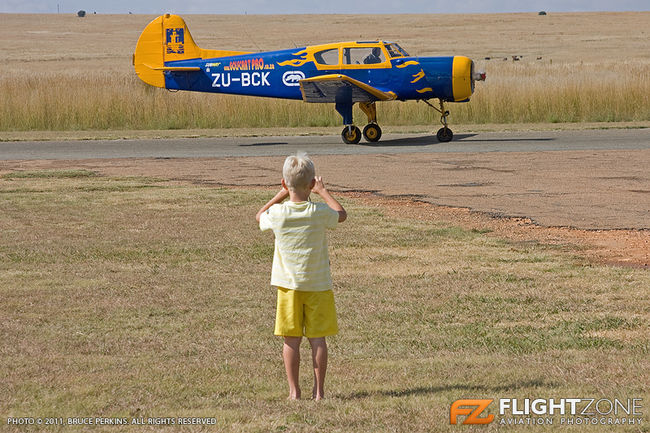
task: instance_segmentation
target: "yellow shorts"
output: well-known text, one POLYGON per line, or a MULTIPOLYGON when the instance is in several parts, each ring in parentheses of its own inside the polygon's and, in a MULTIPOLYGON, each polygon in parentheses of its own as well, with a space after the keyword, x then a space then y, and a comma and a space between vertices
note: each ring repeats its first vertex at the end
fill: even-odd
POLYGON ((336 335, 338 331, 334 299, 332 290, 315 292, 292 290, 278 287, 277 309, 274 335, 285 336, 315 338, 336 335))

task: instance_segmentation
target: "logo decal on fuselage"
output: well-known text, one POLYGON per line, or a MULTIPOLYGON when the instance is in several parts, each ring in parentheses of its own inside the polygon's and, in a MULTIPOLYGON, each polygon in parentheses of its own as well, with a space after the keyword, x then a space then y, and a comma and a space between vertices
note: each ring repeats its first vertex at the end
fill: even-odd
POLYGON ((300 85, 299 81, 305 79, 305 74, 301 71, 286 71, 282 77, 282 81, 285 86, 298 86, 300 85))
POLYGON ((166 28, 166 54, 184 54, 184 28, 166 28))

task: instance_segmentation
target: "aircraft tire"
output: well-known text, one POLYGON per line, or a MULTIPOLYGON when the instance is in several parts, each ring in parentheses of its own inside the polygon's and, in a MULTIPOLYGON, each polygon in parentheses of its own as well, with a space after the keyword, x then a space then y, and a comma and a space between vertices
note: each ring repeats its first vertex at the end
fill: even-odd
POLYGON ((365 126, 363 130, 363 136, 366 141, 371 142, 377 142, 381 139, 382 132, 381 128, 376 124, 372 123, 365 126))
POLYGON ((344 143, 349 144, 358 144, 360 141, 362 135, 360 130, 357 126, 352 126, 352 130, 350 134, 348 126, 345 126, 341 134, 344 143))
POLYGON ((453 137, 453 133, 451 129, 444 127, 437 131, 437 138, 439 142, 448 142, 452 141, 453 137))

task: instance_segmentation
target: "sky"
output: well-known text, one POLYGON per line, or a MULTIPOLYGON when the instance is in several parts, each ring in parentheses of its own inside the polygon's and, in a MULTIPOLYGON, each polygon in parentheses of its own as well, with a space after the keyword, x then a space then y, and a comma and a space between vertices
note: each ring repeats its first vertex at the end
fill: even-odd
POLYGON ((459 1, 439 0, 412 0, 406 1, 384 0, 329 0, 325 1, 301 0, 236 0, 230 1, 208 0, 141 0, 137 1, 129 0, 0 0, 0 13, 57 13, 57 4, 61 13, 75 13, 80 10, 101 13, 120 13, 153 14, 158 15, 163 13, 190 14, 288 14, 315 13, 387 13, 486 13, 509 12, 536 12, 544 10, 548 12, 599 11, 650 11, 650 0, 532 0, 528 1, 516 0, 463 0, 459 1))

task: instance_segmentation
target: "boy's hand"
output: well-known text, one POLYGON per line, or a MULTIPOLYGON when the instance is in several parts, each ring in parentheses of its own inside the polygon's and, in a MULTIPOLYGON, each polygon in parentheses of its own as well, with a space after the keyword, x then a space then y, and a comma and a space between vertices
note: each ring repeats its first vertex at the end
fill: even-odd
POLYGON ((289 192, 287 188, 283 186, 278 193, 277 193, 275 198, 278 200, 278 204, 279 203, 283 201, 288 197, 289 197, 289 192))
POLYGON ((347 213, 337 200, 332 197, 325 187, 321 176, 315 177, 315 183, 311 191, 321 196, 328 206, 339 213, 339 222, 345 221, 347 217, 347 213))
POLYGON ((313 189, 312 187, 312 192, 317 193, 315 194, 321 195, 322 191, 326 190, 326 189, 322 180, 322 177, 316 175, 315 179, 315 183, 313 189))

